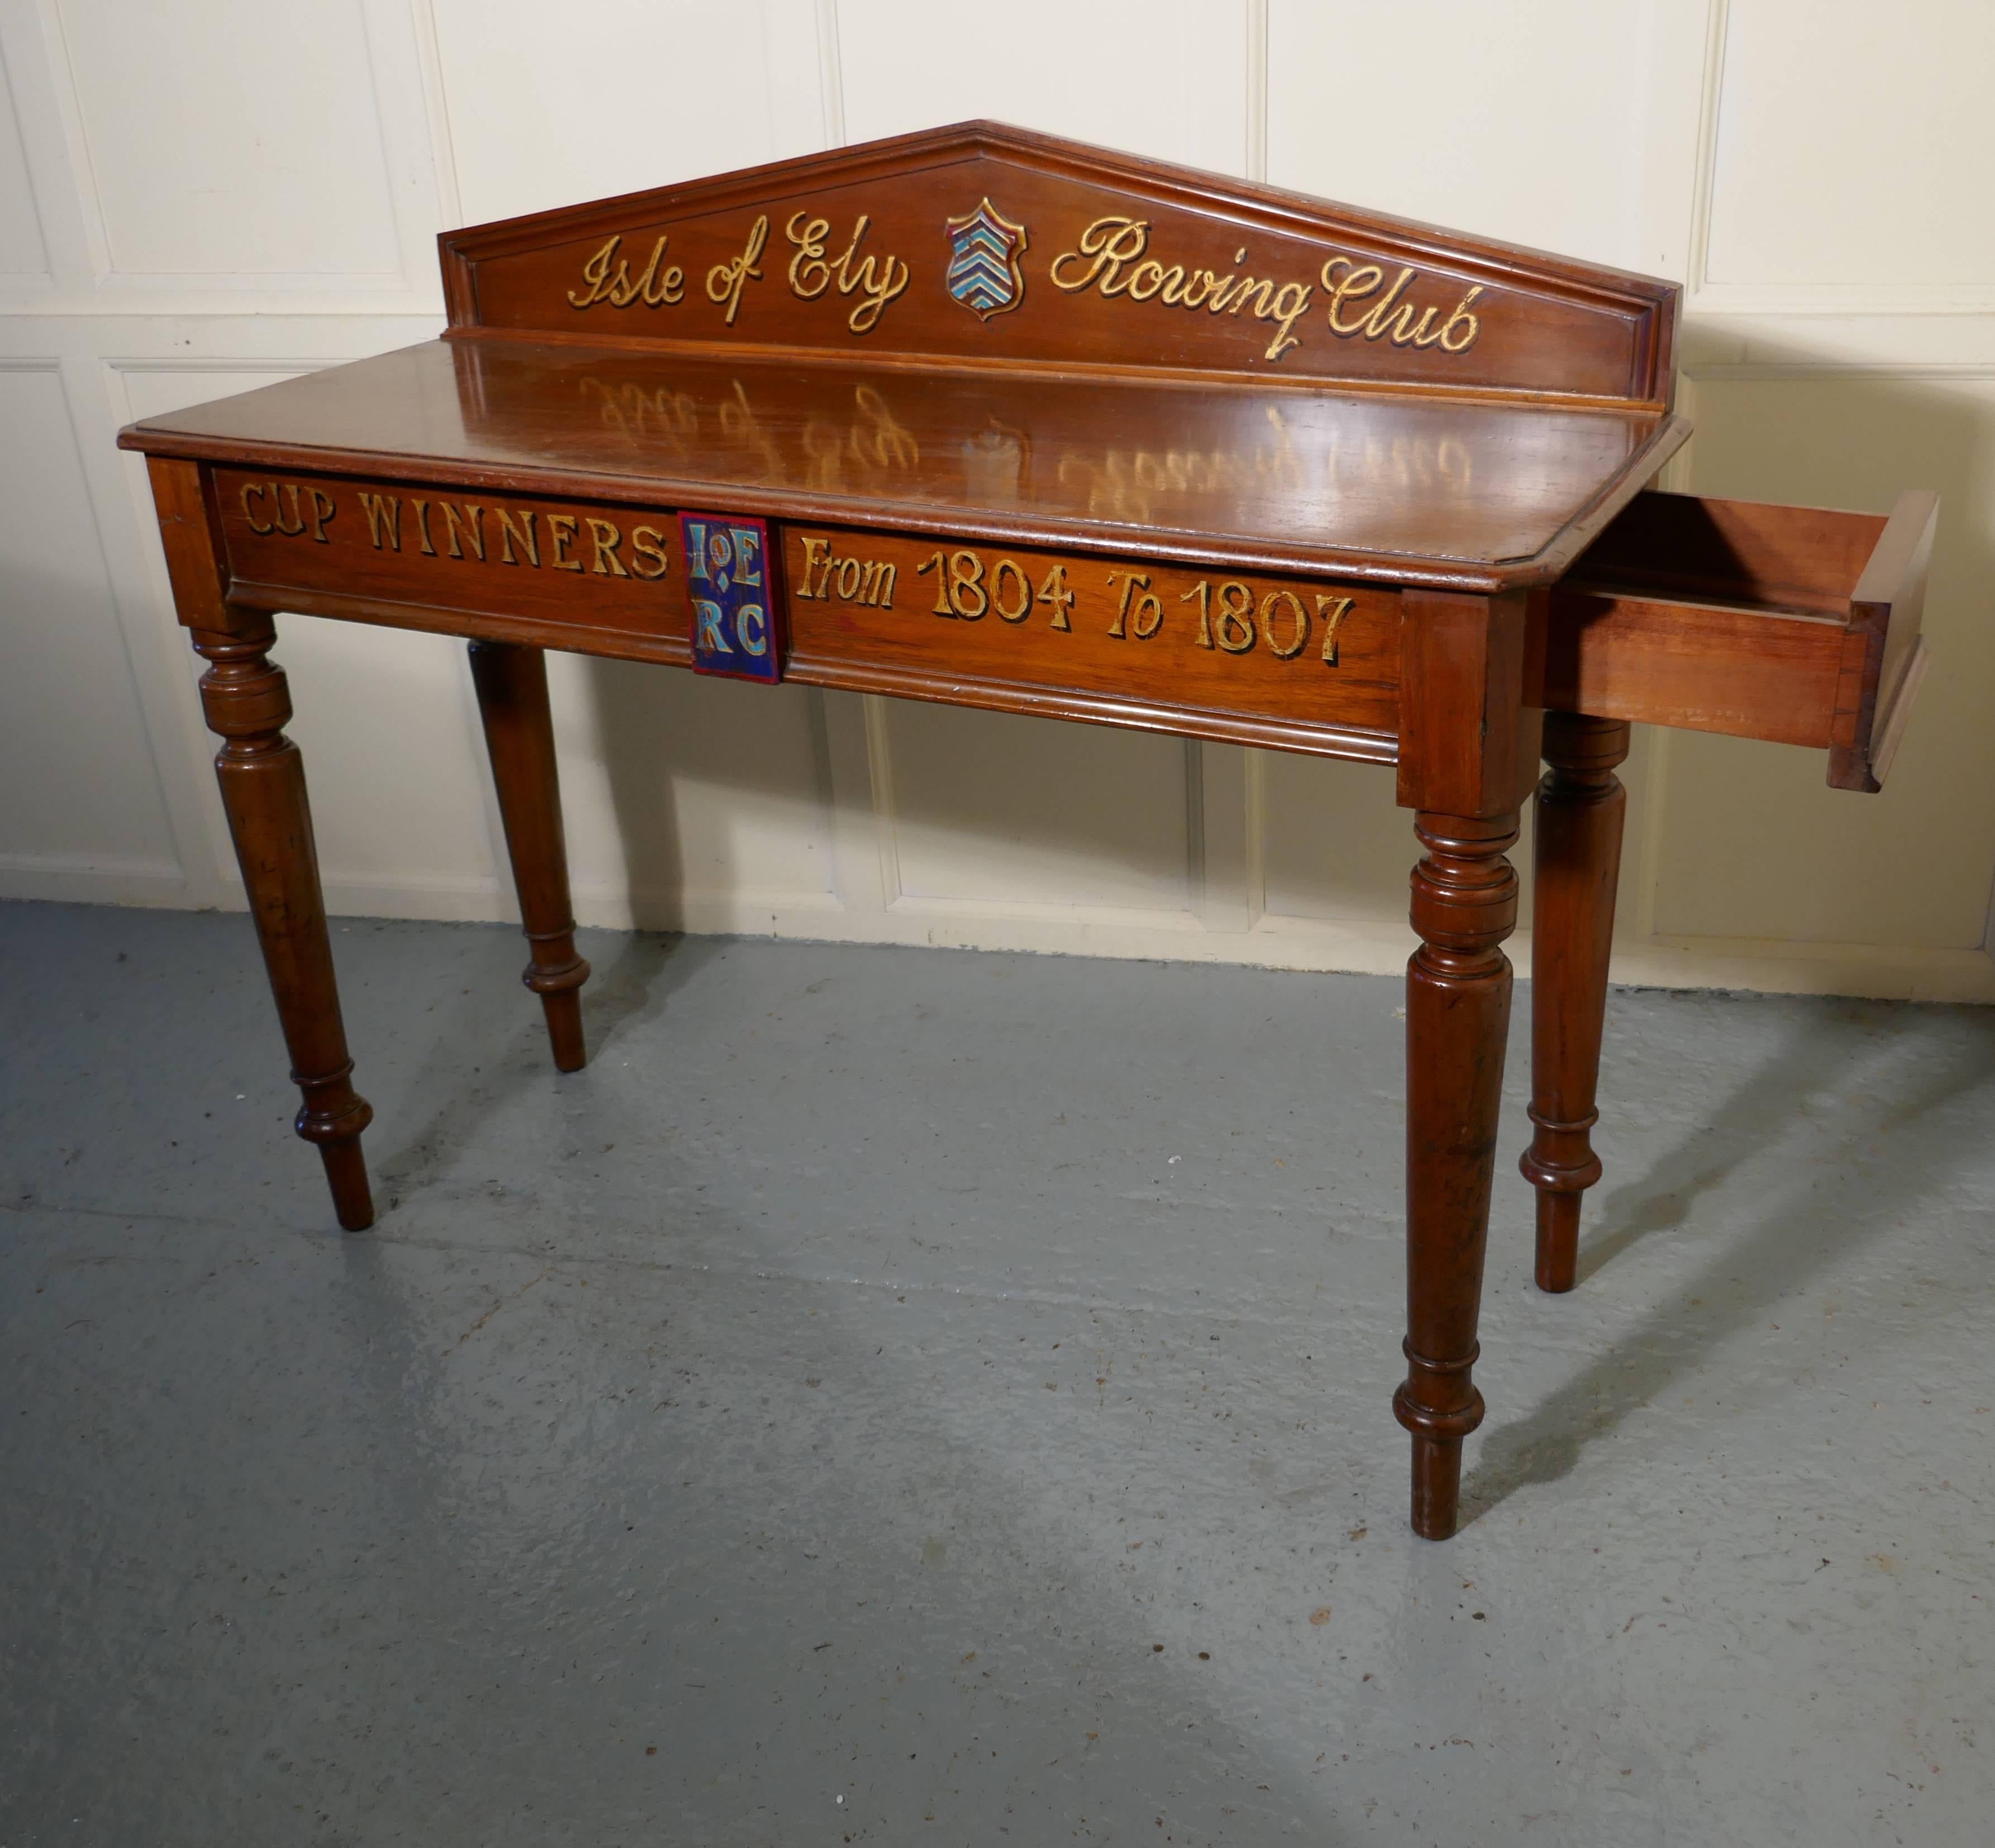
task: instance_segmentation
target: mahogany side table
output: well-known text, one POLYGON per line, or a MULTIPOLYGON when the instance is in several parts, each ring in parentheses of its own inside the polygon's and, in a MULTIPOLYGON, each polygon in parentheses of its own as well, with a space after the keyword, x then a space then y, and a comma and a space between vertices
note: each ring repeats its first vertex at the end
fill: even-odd
POLYGON ((1677 290, 1660 281, 980 122, 445 234, 440 240, 450 325, 441 339, 130 427, 120 443, 146 452, 179 617, 199 653, 220 781, 302 1103, 295 1127, 321 1154, 341 1225, 364 1230, 375 1217, 359 1140, 372 1113, 353 1086, 285 676, 270 658, 278 610, 466 637, 539 996, 560 1070, 585 1058, 543 651, 559 648, 724 674, 1128 726, 1389 765, 1416 838, 1407 1006, 1408 1371, 1392 1405, 1412 1438, 1413 1528, 1437 1539, 1455 1529, 1461 1442, 1484 1414, 1472 1374, 1510 991, 1519 812, 1537 791, 1533 1104, 1523 1173, 1538 1190, 1537 1282, 1571 1288, 1581 1195, 1601 1174, 1591 1146, 1630 722, 1725 732, 1825 751, 1832 785, 1874 791, 1894 753, 1925 661, 1918 630, 1936 497, 1908 491, 1888 518, 1647 492, 1688 428, 1671 410, 1677 290))

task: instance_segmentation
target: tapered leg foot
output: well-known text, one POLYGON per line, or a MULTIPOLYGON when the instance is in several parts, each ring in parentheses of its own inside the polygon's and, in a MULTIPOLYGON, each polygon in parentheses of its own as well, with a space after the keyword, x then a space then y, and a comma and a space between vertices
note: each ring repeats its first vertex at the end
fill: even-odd
POLYGON ((319 1148, 339 1224, 347 1231, 365 1231, 376 1218, 359 1139, 373 1117, 370 1106, 355 1092, 337 992, 300 753, 282 731, 291 713, 285 675, 267 657, 275 633, 268 619, 246 616, 233 632, 194 630, 194 646, 211 663, 200 685, 207 723, 225 741, 216 760, 218 778, 302 1104, 295 1122, 297 1133, 319 1148))
MULTIPOLYGON (((583 1069, 587 1061, 579 991, 572 988, 557 993, 542 992, 542 1005, 556 1070, 568 1073, 583 1069)), ((577 983, 586 980, 589 970, 586 962, 577 957, 577 983)), ((524 979, 529 988, 534 987, 533 977, 537 971, 531 965, 524 979)))
POLYGON ((1412 1446, 1411 1527, 1417 1537, 1437 1541, 1452 1538, 1457 1527, 1461 1454, 1461 1440, 1434 1439, 1416 1434, 1412 1446))
POLYGON ((352 1232, 368 1230, 376 1218, 367 1170, 357 1134, 342 1140, 321 1143, 320 1152, 338 1222, 343 1229, 352 1232))
POLYGON ((1532 1142, 1520 1160, 1521 1172, 1538 1190, 1536 1282, 1548 1293, 1568 1292, 1575 1283, 1581 1194, 1599 1180, 1602 1169, 1589 1139, 1598 1118, 1595 1101, 1626 799, 1615 770, 1629 753, 1628 723, 1565 713, 1546 715, 1541 751, 1550 768, 1537 788, 1534 852, 1532 1142))
POLYGON ((1485 1405, 1472 1379, 1512 979, 1510 967, 1499 946, 1516 925, 1517 879, 1504 855, 1516 836, 1516 815, 1471 819, 1420 812, 1416 830, 1427 852, 1413 873, 1412 921, 1422 941, 1408 967, 1408 1376, 1395 1396, 1394 1413, 1413 1438, 1412 1525, 1423 1538, 1446 1539, 1456 1530, 1462 1440, 1481 1423, 1485 1405))
POLYGON ((1567 1293, 1574 1286, 1581 1211, 1580 1197, 1577 1193, 1557 1193, 1540 1190, 1537 1201, 1535 1281, 1540 1290, 1553 1293, 1567 1293))
POLYGON ((576 953, 544 654, 537 648, 506 643, 476 641, 469 644, 469 657, 531 958, 522 981, 541 998, 555 1067, 562 1072, 578 1071, 586 1062, 579 991, 590 974, 589 964, 576 953))
POLYGON ((1411 1526, 1419 1537, 1435 1541, 1451 1538, 1457 1527, 1462 1442, 1467 1434, 1478 1426, 1485 1413, 1484 1401, 1468 1377, 1480 1347, 1458 1362, 1438 1364, 1415 1353, 1409 1343, 1405 1350, 1410 1365, 1410 1378, 1395 1396, 1394 1413, 1412 1434, 1411 1526), (1413 1378, 1424 1375, 1425 1398, 1415 1396, 1413 1378))

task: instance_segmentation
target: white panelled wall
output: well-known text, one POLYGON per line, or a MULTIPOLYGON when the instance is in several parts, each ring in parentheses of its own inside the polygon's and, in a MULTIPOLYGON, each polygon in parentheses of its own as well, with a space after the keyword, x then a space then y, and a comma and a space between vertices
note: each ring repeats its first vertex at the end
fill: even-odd
MULTIPOLYGON (((1883 795, 1830 792, 1819 756, 1688 733, 1637 737, 1616 974, 1622 980, 1995 1000, 1986 936, 1995 830, 1995 222, 1984 194, 1995 160, 1995 10, 1975 0, 1439 0, 1409 8, 1312 0, 324 0, 292 9, 237 0, 0 0, 0 894, 188 906, 241 905, 185 644, 173 620, 140 467, 112 447, 122 422, 431 336, 441 325, 435 231, 981 114, 1687 280, 1682 403, 1699 431, 1669 484, 1727 495, 1885 510, 1901 485, 1938 487, 1944 507, 1927 627, 1938 665, 1883 795)), ((1383 970, 1399 966, 1412 830, 1381 771, 1043 722, 555 658, 556 713, 578 911, 585 922, 1383 970)), ((282 619, 331 907, 346 913, 481 918, 512 915, 462 648, 445 639, 282 619)))

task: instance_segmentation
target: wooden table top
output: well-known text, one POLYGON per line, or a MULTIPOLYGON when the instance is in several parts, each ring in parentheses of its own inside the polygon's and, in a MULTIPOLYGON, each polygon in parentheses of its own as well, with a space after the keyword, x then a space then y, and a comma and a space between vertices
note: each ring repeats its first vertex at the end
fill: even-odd
POLYGON ((152 452, 294 469, 352 470, 493 489, 522 486, 676 506, 723 502, 735 512, 881 520, 995 540, 1103 545, 1125 553, 1408 579, 1550 579, 1681 441, 1681 427, 1653 411, 1196 378, 930 364, 868 366, 853 359, 633 349, 489 337, 429 342, 141 423, 134 436, 152 452))

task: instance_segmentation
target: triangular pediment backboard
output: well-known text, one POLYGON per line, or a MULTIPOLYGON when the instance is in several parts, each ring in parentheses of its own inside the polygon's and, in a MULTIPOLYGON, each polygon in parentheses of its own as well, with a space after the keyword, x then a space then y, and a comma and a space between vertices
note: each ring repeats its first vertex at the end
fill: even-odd
POLYGON ((1678 290, 1667 283, 998 125, 973 122, 446 234, 440 239, 452 332, 506 330, 617 345, 629 341, 1029 364, 1155 367, 1667 404, 1678 290))

